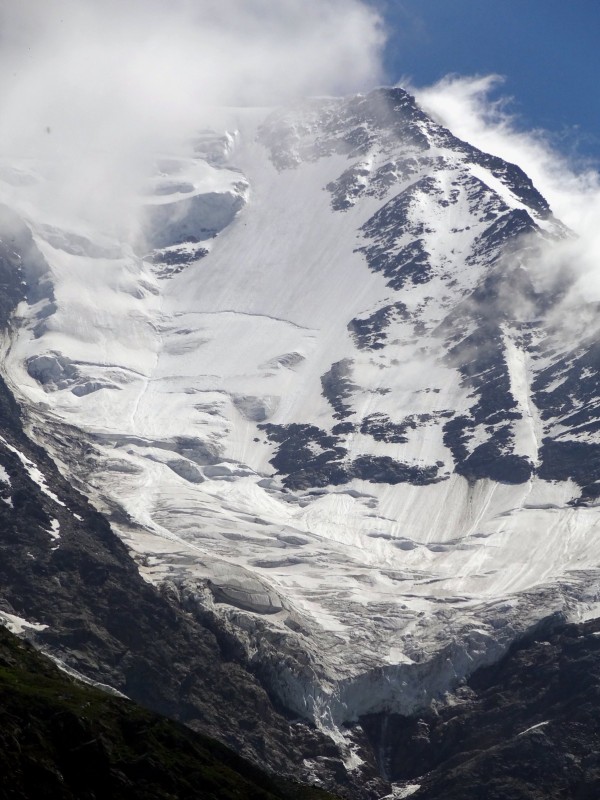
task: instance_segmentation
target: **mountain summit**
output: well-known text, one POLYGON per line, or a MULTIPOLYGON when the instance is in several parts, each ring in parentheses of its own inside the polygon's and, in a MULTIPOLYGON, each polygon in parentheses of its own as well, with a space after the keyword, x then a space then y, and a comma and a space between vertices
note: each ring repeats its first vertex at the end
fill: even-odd
POLYGON ((413 714, 458 685, 479 666, 496 662, 516 639, 546 623, 592 617, 598 609, 599 382, 597 373, 600 339, 595 305, 574 300, 571 271, 546 266, 572 236, 521 168, 476 149, 430 119, 403 89, 379 89, 366 95, 311 100, 285 111, 227 110, 185 146, 158 155, 137 207, 136 226, 120 238, 97 230, 85 218, 61 218, 35 206, 44 166, 15 164, 4 177, 3 276, 15 309, 3 341, 2 375, 22 407, 27 429, 69 479, 106 517, 132 554, 145 580, 171 594, 193 617, 212 627, 282 707, 327 733, 345 749, 348 770, 361 762, 343 726, 374 713, 413 714))

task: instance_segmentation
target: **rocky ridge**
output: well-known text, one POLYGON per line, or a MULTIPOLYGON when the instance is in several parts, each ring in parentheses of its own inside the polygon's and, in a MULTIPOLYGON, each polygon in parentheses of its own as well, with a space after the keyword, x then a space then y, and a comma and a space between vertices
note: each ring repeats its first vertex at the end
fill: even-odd
POLYGON ((479 670, 458 690, 426 713, 410 719, 394 716, 369 718, 364 723, 381 758, 382 772, 401 785, 413 786, 410 797, 421 800, 485 797, 491 800, 545 800, 552 798, 595 798, 600 788, 598 705, 598 674, 600 654, 600 623, 595 620, 580 625, 560 626, 533 634, 511 648, 510 652, 496 665, 479 670))
POLYGON ((210 800, 253 798, 257 800, 328 798, 333 796, 319 790, 272 778, 215 741, 194 733, 182 725, 144 710, 130 701, 112 696, 67 676, 45 658, 4 629, 0 627, 0 688, 2 692, 0 766, 2 777, 1 798, 51 798, 55 800, 118 798, 203 798, 210 800))

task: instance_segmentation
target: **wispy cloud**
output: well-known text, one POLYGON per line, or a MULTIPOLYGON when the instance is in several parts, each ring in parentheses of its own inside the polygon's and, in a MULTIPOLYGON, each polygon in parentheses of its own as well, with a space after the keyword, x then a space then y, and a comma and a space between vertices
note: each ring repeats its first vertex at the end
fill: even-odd
POLYGON ((0 152, 4 158, 36 158, 54 162, 57 170, 51 181, 58 201, 64 200, 97 214, 108 201, 118 205, 144 171, 146 160, 174 136, 184 138, 202 123, 203 109, 217 105, 276 105, 304 95, 352 92, 367 87, 380 80, 383 31, 380 17, 362 0, 93 0, 0 0, 0 152))

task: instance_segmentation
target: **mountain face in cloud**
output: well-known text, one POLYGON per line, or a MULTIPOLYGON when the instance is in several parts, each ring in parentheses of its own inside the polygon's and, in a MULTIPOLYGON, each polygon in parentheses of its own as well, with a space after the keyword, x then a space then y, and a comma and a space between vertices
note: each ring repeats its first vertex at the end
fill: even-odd
MULTIPOLYGON (((478 666, 498 659, 516 639, 540 625, 597 613, 600 470, 597 306, 580 290, 593 267, 593 229, 578 216, 554 217, 566 196, 594 198, 594 182, 582 183, 559 163, 550 174, 543 145, 515 133, 498 109, 491 118, 480 103, 489 81, 455 83, 421 93, 422 105, 440 119, 466 107, 461 139, 430 116, 401 88, 330 97, 378 75, 379 18, 359 3, 230 3, 225 7, 204 3, 103 5, 62 2, 38 13, 34 4, 1 7, 15 58, 1 80, 8 113, 1 122, 2 275, 8 288, 2 374, 21 405, 28 430, 111 522, 146 579, 195 621, 211 629, 236 668, 249 670, 279 705, 317 732, 301 768, 319 780, 328 769, 315 754, 327 736, 343 784, 376 769, 360 728, 366 715, 413 714, 451 690, 478 666), (518 162, 525 152, 550 190, 548 199, 518 162), (501 146, 520 157, 503 159, 501 146)), ((5 448, 51 511, 36 544, 59 575, 64 552, 59 530, 77 535, 70 500, 62 501, 31 448, 5 448)), ((52 626, 61 623, 60 612, 15 590, 12 615, 52 626)), ((263 728, 247 742, 234 726, 223 733, 256 757, 269 743, 263 728)), ((133 673, 110 672, 97 657, 93 676, 124 686, 133 673)), ((154 681, 149 700, 164 708, 162 680, 154 681)), ((2 498, 9 509, 20 496, 4 481, 2 498)), ((69 660, 68 636, 55 634, 69 660)), ((78 669, 86 670, 86 656, 74 652, 78 669)), ((277 736, 290 729, 277 717, 277 736)))
POLYGON ((186 139, 206 122, 206 110, 213 106, 276 105, 305 95, 342 93, 373 84, 381 75, 380 54, 383 38, 380 17, 358 0, 264 2, 233 0, 222 3, 188 0, 135 2, 57 0, 44 4, 29 0, 22 3, 1 2, 0 95, 3 111, 0 123, 0 149, 4 158, 46 161, 46 187, 35 201, 57 217, 63 209, 70 217, 76 212, 110 232, 135 227, 135 199, 148 172, 150 161, 174 139, 186 139))

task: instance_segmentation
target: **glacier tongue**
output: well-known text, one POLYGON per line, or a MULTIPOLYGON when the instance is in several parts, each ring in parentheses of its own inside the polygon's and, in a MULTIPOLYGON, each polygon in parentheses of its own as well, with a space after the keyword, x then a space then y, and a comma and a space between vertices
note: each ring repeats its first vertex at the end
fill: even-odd
POLYGON ((520 169, 473 149, 430 121, 402 90, 380 90, 365 97, 314 101, 292 111, 266 115, 231 111, 230 132, 204 132, 190 149, 161 156, 140 203, 140 221, 130 239, 109 240, 81 220, 51 221, 35 210, 30 186, 2 188, 2 196, 26 217, 37 250, 27 300, 20 303, 4 352, 5 377, 25 406, 31 430, 110 518, 150 581, 177 585, 193 612, 209 618, 241 642, 247 658, 286 706, 330 729, 374 710, 412 712, 480 666, 497 658, 519 634, 547 619, 589 613, 598 603, 597 424, 594 411, 596 323, 578 341, 556 324, 564 292, 537 290, 533 272, 545 249, 568 234, 520 169))

